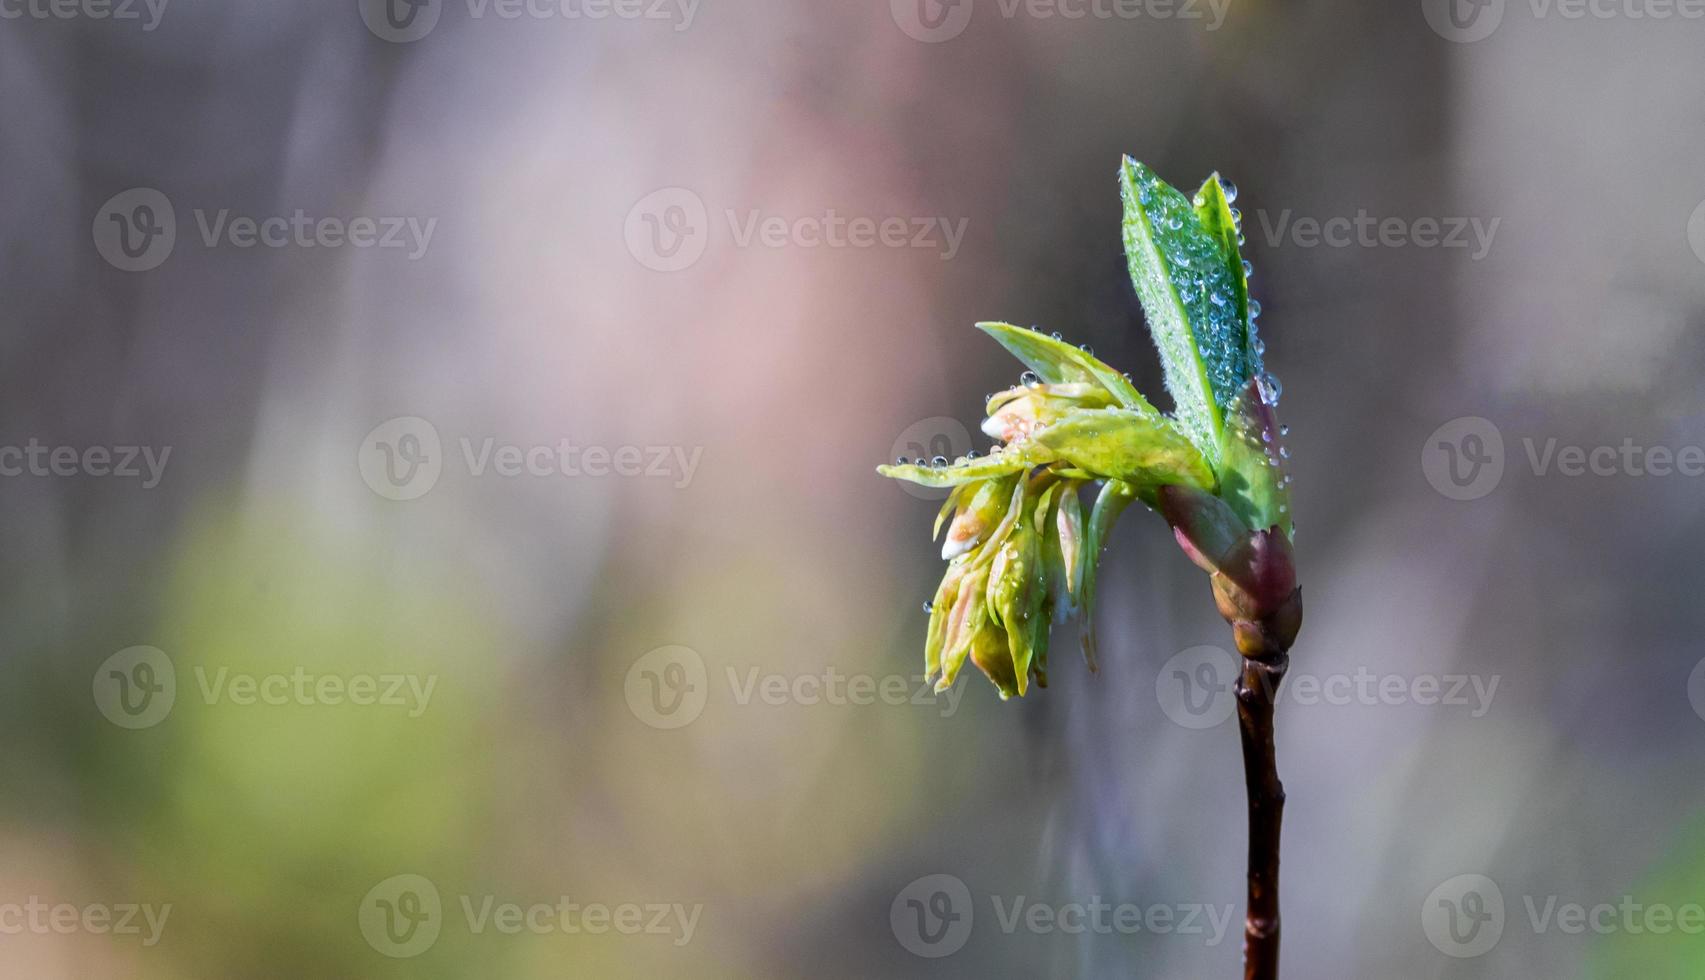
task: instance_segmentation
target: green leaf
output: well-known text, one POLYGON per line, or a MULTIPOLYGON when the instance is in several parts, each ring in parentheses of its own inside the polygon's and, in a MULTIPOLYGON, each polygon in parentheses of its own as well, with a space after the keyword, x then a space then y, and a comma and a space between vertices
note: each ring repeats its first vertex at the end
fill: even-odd
MULTIPOLYGON (((1254 336, 1247 328, 1249 316, 1247 278, 1243 267, 1238 238, 1241 233, 1225 193, 1224 186, 1217 172, 1206 180, 1193 200, 1195 210, 1204 230, 1220 244, 1235 292, 1235 322, 1244 325, 1242 343, 1246 361, 1246 380, 1258 376, 1262 371, 1261 356, 1253 347, 1254 336)), ((1229 403, 1220 401, 1222 409, 1229 403)))
POLYGON ((1085 531, 1082 552, 1082 558, 1080 610, 1082 619, 1080 636, 1085 659, 1092 672, 1098 670, 1098 661, 1094 605, 1098 565, 1101 549, 1117 518, 1136 497, 1135 489, 1116 480, 1109 480, 1104 483, 1095 503, 1085 531))
POLYGON ((1283 456, 1282 431, 1277 422, 1273 407, 1261 398, 1258 383, 1251 381, 1229 407, 1222 433, 1219 495, 1252 530, 1263 530, 1276 527, 1289 539, 1292 532, 1289 485, 1283 456))
POLYGON ((1038 331, 1001 322, 982 322, 976 326, 990 335, 1048 384, 1087 383, 1097 384, 1111 393, 1118 402, 1126 408, 1154 412, 1154 408, 1120 372, 1079 348, 1038 331))
POLYGON ((1173 484, 1209 489, 1214 486, 1214 475, 1203 455, 1171 420, 1157 414, 1110 408, 1075 410, 1034 435, 1030 441, 1041 446, 1060 459, 1099 478, 1121 480, 1140 493, 1150 492, 1157 486, 1173 484))
POLYGON ((1124 239, 1131 277, 1162 360, 1165 378, 1181 428, 1212 463, 1217 463, 1223 409, 1251 376, 1246 290, 1229 211, 1223 199, 1203 198, 1204 209, 1213 216, 1210 228, 1190 201, 1142 164, 1126 156, 1121 169, 1121 190, 1124 203, 1124 239))
POLYGON ((998 454, 966 459, 941 467, 914 464, 877 466, 877 472, 886 477, 905 480, 929 487, 948 487, 1002 476, 1053 461, 1052 455, 1032 444, 1026 444, 1007 448, 998 454))

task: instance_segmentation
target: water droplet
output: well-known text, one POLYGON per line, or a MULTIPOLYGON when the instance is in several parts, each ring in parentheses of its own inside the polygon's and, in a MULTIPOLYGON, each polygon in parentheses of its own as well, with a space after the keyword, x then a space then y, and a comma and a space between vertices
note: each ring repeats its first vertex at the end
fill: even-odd
POLYGON ((1279 454, 1282 459, 1289 459, 1291 455, 1290 451, 1288 447, 1280 447, 1279 454))
POLYGON ((930 465, 934 467, 945 467, 948 463, 947 457, 938 455, 932 458, 930 465))
POLYGON ((933 614, 933 602, 925 600, 922 605, 923 612, 927 615, 933 614))
POLYGON ((896 465, 901 466, 905 466, 910 464, 910 458, 903 456, 896 457, 896 465))
POLYGON ((1235 202, 1239 194, 1239 190, 1236 184, 1228 179, 1221 177, 1220 182, 1223 193, 1228 203, 1235 202))
POLYGON ((1264 429, 1261 434, 1264 443, 1271 443, 1273 440, 1273 433, 1269 430, 1264 429))
POLYGON ((1229 210, 1235 224, 1241 227, 1242 217, 1242 212, 1236 208, 1230 208, 1229 210))
POLYGON ((1059 341, 1063 340, 1063 336, 1061 332, 1055 331, 1050 335, 1053 340, 1059 341))
POLYGON ((1248 303, 1249 317, 1253 319, 1259 316, 1262 310, 1262 305, 1258 300, 1250 299, 1248 303))
POLYGON ((1252 349, 1258 358, 1266 352, 1266 343, 1258 337, 1253 339, 1251 345, 1252 349))
POLYGON ((974 448, 967 453, 965 459, 972 460, 979 458, 980 454, 974 448))
POLYGON ((1079 349, 1090 356, 1094 356, 1094 349, 1088 344, 1082 344, 1079 349))
POLYGON ((1257 380, 1258 389, 1263 402, 1270 406, 1277 406, 1282 392, 1282 385, 1278 378, 1269 371, 1259 376, 1257 380))
POLYGON ((1246 279, 1252 276, 1253 272, 1253 263, 1249 260, 1246 259, 1242 261, 1242 267, 1244 275, 1246 279))
POLYGON ((1042 383, 1040 378, 1034 371, 1026 371, 1021 376, 1020 381, 1022 385, 1028 388, 1033 388, 1037 387, 1042 383))
POLYGON ((1291 430, 1290 424, 1282 424, 1280 427, 1280 436, 1288 436, 1291 430))

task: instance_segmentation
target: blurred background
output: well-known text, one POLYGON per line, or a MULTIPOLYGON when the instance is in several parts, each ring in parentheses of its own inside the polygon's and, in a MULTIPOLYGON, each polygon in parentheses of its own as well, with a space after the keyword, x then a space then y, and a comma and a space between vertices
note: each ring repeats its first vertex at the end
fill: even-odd
POLYGON ((1128 152, 1188 191, 1215 169, 1237 183, 1270 367, 1283 381, 1307 617, 1278 710, 1279 762, 1290 796, 1283 843, 1286 977, 1705 977, 1705 693, 1701 491, 1705 470, 1705 19, 1691 1, 874 0, 753 4, 718 0, 5 0, 0 14, 0 977, 1209 978, 1239 975, 1246 818, 1226 627, 1160 520, 1132 511, 1101 566, 1102 672, 1090 676, 1062 626, 1049 689, 1003 706, 980 675, 938 698, 923 692, 923 609, 943 568, 927 532, 940 496, 878 479, 877 462, 979 448, 980 401, 1022 370, 972 323, 1031 322, 1088 345, 1167 405, 1120 245, 1116 166, 1128 152))

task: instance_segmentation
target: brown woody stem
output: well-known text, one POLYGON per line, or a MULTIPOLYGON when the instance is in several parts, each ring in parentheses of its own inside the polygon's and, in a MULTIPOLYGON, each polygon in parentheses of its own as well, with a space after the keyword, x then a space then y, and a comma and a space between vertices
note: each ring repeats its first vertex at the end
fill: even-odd
POLYGON ((1248 891, 1244 950, 1245 980, 1277 980, 1279 973, 1280 925, 1279 880, 1281 824, 1285 793, 1276 769, 1273 718, 1275 695, 1288 667, 1288 655, 1280 653, 1260 659, 1244 658, 1236 691, 1248 798, 1249 838, 1247 878, 1248 891))

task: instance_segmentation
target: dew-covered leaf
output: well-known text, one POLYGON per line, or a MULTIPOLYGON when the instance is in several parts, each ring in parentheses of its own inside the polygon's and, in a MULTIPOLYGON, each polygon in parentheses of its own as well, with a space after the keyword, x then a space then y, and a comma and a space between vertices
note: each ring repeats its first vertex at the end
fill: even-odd
POLYGON ((1093 383, 1105 388, 1124 407, 1139 410, 1155 411, 1150 404, 1122 374, 1087 352, 1064 341, 1031 329, 1000 322, 982 322, 976 326, 990 335, 1035 373, 1042 382, 1050 384, 1093 383))
POLYGON ((1207 489, 1214 485, 1214 475, 1203 455, 1171 420, 1157 414, 1110 408, 1073 411, 1036 434, 1031 441, 1073 466, 1102 478, 1118 479, 1142 493, 1170 483, 1207 489))
POLYGON ((1233 401, 1227 411, 1221 440, 1220 495, 1249 528, 1260 530, 1276 527, 1288 538, 1292 532, 1289 485, 1283 431, 1277 422, 1273 406, 1263 399, 1258 381, 1251 381, 1233 401))
MULTIPOLYGON (((1121 169, 1121 190, 1124 203, 1124 238, 1131 277, 1162 360, 1166 382, 1181 428, 1212 462, 1217 463, 1222 411, 1251 376, 1250 355, 1245 287, 1234 231, 1229 241, 1207 228, 1192 202, 1142 164, 1126 156, 1121 169)), ((1231 220, 1221 193, 1219 203, 1204 201, 1217 216, 1215 222, 1231 220)))

